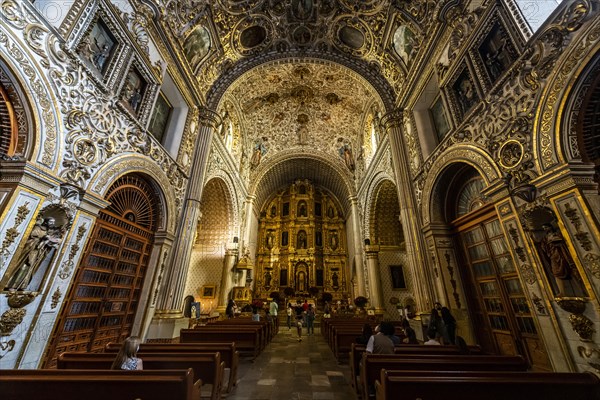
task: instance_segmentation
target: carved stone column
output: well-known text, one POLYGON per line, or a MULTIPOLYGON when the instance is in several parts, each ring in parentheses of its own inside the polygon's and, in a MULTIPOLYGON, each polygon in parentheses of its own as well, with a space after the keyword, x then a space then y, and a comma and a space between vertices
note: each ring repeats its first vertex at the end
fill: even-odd
POLYGON ((200 215, 200 202, 202 195, 204 180, 213 132, 220 124, 220 118, 217 113, 205 108, 200 109, 200 131, 196 140, 195 152, 185 200, 180 218, 181 223, 178 227, 176 238, 170 262, 165 278, 163 289, 157 301, 155 316, 147 337, 164 337, 170 334, 177 335, 179 329, 171 330, 172 323, 168 321, 167 325, 157 329, 156 324, 165 325, 165 319, 177 319, 182 317, 183 293, 185 286, 198 219, 200 215))
POLYGON ((358 292, 353 295, 357 296, 367 296, 366 289, 364 272, 362 246, 363 246, 360 225, 360 217, 359 213, 358 202, 355 197, 351 197, 349 200, 351 204, 351 218, 354 234, 354 265, 356 269, 356 275, 358 292))
POLYGON ((406 252, 412 270, 413 282, 419 282, 414 287, 418 310, 423 311, 431 307, 433 295, 429 273, 428 260, 423 236, 420 226, 420 213, 413 195, 412 184, 407 157, 405 151, 406 145, 402 134, 403 110, 397 109, 383 116, 381 123, 388 134, 398 193, 400 212, 400 220, 403 226, 406 243, 406 252))
POLYGON ((216 311, 224 314, 228 300, 228 295, 230 291, 233 287, 233 268, 235 267, 235 263, 237 259, 238 251, 236 242, 230 246, 230 247, 226 249, 224 260, 224 266, 222 276, 218 305, 216 311))
POLYGON ((385 310, 384 305, 383 294, 381 284, 381 272, 379 266, 379 260, 378 255, 380 248, 378 245, 367 245, 365 248, 367 269, 369 280, 369 300, 371 307, 375 307, 375 314, 383 314, 385 310))

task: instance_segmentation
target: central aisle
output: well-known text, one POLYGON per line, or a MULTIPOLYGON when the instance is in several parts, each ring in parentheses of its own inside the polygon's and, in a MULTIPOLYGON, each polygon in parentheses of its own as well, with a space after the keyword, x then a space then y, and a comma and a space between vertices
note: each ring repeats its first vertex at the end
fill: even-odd
POLYGON ((352 389, 349 382, 350 369, 346 362, 339 366, 329 346, 325 342, 319 330, 315 328, 315 335, 306 336, 306 329, 303 330, 302 342, 298 342, 296 329, 288 330, 287 326, 282 326, 273 340, 253 363, 248 359, 242 359, 238 375, 238 384, 227 397, 227 400, 301 400, 318 399, 353 400, 357 398, 352 389))

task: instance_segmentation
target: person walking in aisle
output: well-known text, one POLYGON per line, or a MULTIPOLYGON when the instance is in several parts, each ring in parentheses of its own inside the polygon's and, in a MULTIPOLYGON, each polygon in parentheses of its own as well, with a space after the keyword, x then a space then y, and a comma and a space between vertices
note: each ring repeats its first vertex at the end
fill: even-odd
POLYGON ((314 333, 314 321, 316 317, 316 313, 311 303, 306 312, 307 332, 308 335, 313 335, 314 333))

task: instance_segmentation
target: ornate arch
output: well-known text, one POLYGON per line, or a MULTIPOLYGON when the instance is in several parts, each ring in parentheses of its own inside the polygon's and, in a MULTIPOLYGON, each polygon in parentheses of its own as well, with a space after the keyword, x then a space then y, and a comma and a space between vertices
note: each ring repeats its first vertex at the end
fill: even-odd
POLYGON ((387 182, 391 182, 395 186, 394 178, 387 173, 382 171, 381 171, 374 175, 367 189, 364 208, 363 222, 363 226, 366 237, 372 237, 371 235, 372 231, 371 222, 373 212, 376 206, 376 195, 381 185, 387 182))
POLYGON ((61 119, 59 110, 54 107, 58 102, 50 88, 51 86, 45 77, 40 67, 23 44, 15 41, 11 35, 7 35, 0 30, 0 63, 4 64, 11 73, 11 78, 15 80, 14 84, 22 90, 26 105, 26 109, 33 123, 29 128, 27 141, 31 144, 27 155, 27 159, 36 161, 55 171, 60 163, 60 147, 57 143, 62 143, 60 124, 61 119), (21 74, 14 74, 13 71, 21 71, 21 74))
POLYGON ((460 163, 468 164, 477 170, 484 180, 486 186, 488 186, 494 181, 502 177, 501 172, 488 153, 475 146, 461 145, 451 148, 439 156, 434 162, 430 169, 423 188, 423 192, 424 200, 422 204, 422 211, 423 221, 426 225, 434 219, 432 215, 434 196, 432 196, 434 189, 441 175, 447 168, 453 164, 460 163))
POLYGON ((218 179, 223 182, 226 192, 230 207, 229 211, 231 215, 229 223, 229 231, 239 233, 240 231, 240 205, 238 193, 234 182, 230 174, 222 170, 218 170, 213 174, 211 174, 206 178, 204 186, 213 179, 218 179))
POLYGON ((304 147, 285 150, 278 153, 262 162, 253 174, 252 181, 248 191, 248 196, 256 198, 257 209, 262 209, 264 203, 272 192, 278 189, 286 183, 285 176, 298 175, 295 170, 302 173, 315 184, 329 189, 340 201, 344 210, 344 214, 348 216, 351 205, 350 198, 356 198, 356 188, 350 172, 340 160, 331 161, 331 156, 318 150, 304 147), (313 176, 307 176, 314 172, 313 176))
POLYGON ((251 70, 265 64, 274 63, 307 62, 341 65, 353 71, 364 81, 374 88, 378 93, 382 100, 386 109, 384 113, 394 109, 394 102, 395 96, 394 91, 387 80, 375 69, 370 65, 359 59, 349 57, 341 53, 331 53, 323 52, 311 54, 295 51, 291 51, 286 53, 268 54, 262 54, 242 60, 219 77, 212 86, 207 95, 207 107, 211 109, 217 109, 220 102, 228 88, 238 79, 251 70))
POLYGON ((119 178, 124 175, 132 173, 137 173, 145 175, 149 177, 154 186, 155 191, 160 198, 159 205, 159 215, 164 216, 158 227, 158 231, 164 230, 175 235, 175 226, 177 221, 178 209, 172 187, 167 176, 161 168, 153 162, 140 155, 134 154, 127 154, 110 160, 91 177, 88 189, 104 198, 111 185, 119 178))
POLYGON ((542 93, 537 107, 533 137, 535 159, 539 163, 538 168, 542 174, 557 164, 568 161, 572 152, 569 148, 569 131, 571 127, 568 125, 569 117, 572 107, 567 106, 570 99, 577 90, 576 83, 585 69, 589 68, 590 62, 600 49, 600 43, 596 40, 600 34, 600 19, 595 18, 588 28, 582 34, 578 36, 569 44, 568 49, 555 65, 542 93))

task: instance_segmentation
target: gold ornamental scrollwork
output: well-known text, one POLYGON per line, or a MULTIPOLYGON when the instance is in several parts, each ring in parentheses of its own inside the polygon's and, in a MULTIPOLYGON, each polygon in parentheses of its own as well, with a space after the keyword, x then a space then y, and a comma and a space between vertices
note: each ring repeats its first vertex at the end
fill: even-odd
POLYGON ((9 309, 0 316, 0 336, 7 336, 11 335, 15 327, 21 323, 27 313, 24 307, 32 302, 38 294, 37 292, 18 292, 12 289, 7 295, 9 309))
POLYGON ((582 341, 587 342, 591 341, 595 330, 593 326, 593 322, 582 313, 585 311, 587 301, 583 298, 577 297, 565 297, 555 299, 560 308, 570 313, 569 320, 573 329, 579 336, 582 341))
POLYGON ((83 224, 78 228, 78 232, 76 237, 75 242, 71 247, 67 261, 64 264, 62 270, 58 274, 59 278, 66 279, 70 276, 72 271, 74 267, 74 259, 76 255, 80 248, 81 239, 87 230, 87 225, 83 224))
POLYGON ((9 253, 8 249, 14 242, 20 233, 18 229, 19 225, 23 222, 30 211, 29 207, 29 202, 27 202, 17 208, 17 214, 15 218, 13 226, 7 229, 2 245, 0 249, 0 255, 1 261, 0 265, 4 265, 6 257, 9 253))

